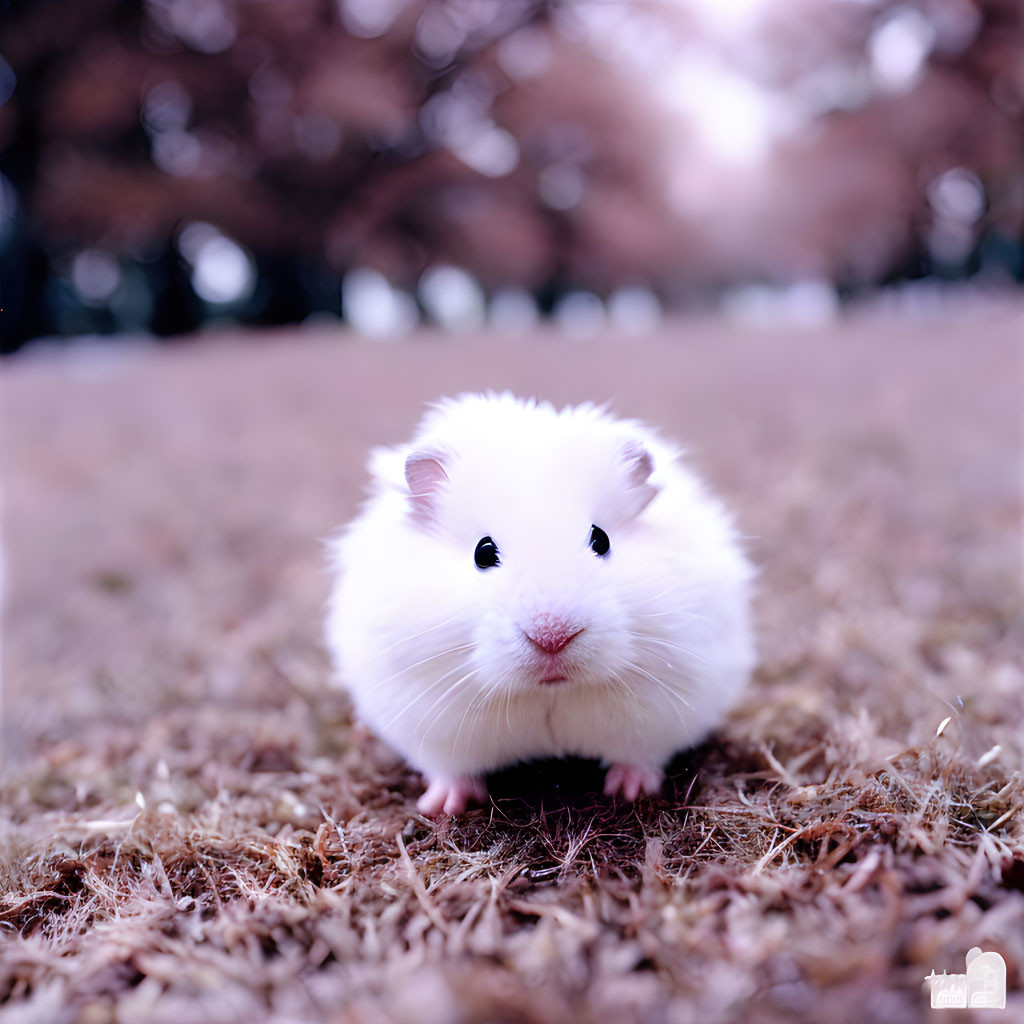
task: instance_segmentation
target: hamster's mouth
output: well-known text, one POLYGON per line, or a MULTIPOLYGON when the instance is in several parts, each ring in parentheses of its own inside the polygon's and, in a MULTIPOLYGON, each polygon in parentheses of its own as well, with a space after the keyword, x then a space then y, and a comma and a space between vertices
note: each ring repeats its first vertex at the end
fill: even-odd
POLYGON ((545 677, 539 680, 541 685, 555 684, 564 683, 568 681, 566 676, 562 674, 554 674, 545 677))

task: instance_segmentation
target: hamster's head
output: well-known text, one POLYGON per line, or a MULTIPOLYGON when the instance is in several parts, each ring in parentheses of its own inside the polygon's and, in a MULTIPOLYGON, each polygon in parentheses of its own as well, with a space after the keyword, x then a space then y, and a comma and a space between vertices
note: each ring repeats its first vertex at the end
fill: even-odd
POLYGON ((657 599, 674 587, 670 569, 660 554, 656 531, 646 513, 659 494, 656 458, 671 459, 676 455, 635 422, 617 420, 590 404, 557 411, 548 404, 522 400, 506 395, 466 395, 437 406, 427 415, 410 447, 390 451, 401 458, 402 479, 392 482, 404 490, 410 570, 418 574, 417 591, 435 607, 437 620, 458 618, 464 626, 472 663, 489 686, 521 688, 608 685, 635 660, 635 637, 658 614, 657 599))

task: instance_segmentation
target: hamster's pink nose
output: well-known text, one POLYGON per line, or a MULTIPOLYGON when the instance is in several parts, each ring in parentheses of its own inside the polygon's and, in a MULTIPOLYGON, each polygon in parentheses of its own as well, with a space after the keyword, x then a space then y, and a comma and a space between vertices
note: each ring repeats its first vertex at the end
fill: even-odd
POLYGON ((547 615, 541 615, 534 618, 524 632, 525 636, 536 646, 546 653, 553 655, 565 648, 576 636, 583 632, 583 628, 578 627, 563 619, 547 615))

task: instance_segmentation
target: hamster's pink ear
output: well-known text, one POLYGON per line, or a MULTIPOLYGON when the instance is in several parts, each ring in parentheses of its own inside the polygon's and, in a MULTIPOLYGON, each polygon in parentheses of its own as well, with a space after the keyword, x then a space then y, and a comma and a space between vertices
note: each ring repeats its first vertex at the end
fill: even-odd
POLYGON ((410 506, 412 518, 421 525, 427 526, 435 522, 439 504, 439 498, 441 491, 448 482, 448 477, 438 453, 427 451, 413 451, 407 457, 405 463, 405 476, 411 497, 410 506))
POLYGON ((649 480, 654 468, 653 460, 647 449, 640 442, 630 441, 623 449, 620 456, 622 466, 624 470, 624 480, 626 491, 626 519, 633 518, 641 513, 658 493, 659 488, 649 480))

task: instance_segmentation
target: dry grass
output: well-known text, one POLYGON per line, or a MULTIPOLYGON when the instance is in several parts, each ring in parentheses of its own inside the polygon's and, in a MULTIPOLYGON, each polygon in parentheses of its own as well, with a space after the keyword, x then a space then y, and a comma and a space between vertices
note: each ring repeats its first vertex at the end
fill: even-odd
POLYGON ((606 1021, 920 1021, 931 1013, 921 979, 932 970, 961 971, 968 947, 998 949, 1009 963, 1009 1016, 1024 1014, 1024 865, 1020 565, 1019 314, 985 310, 898 332, 865 320, 824 339, 740 338, 715 325, 688 326, 682 339, 596 347, 586 368, 565 345, 490 347, 428 341, 403 351, 355 348, 322 339, 151 353, 84 374, 63 364, 17 365, 4 382, 11 600, 6 629, 8 769, 3 786, 0 876, 0 1019, 7 1021, 606 1021), (692 441, 697 462, 738 507, 763 575, 758 607, 763 663, 748 699, 717 741, 678 759, 663 797, 624 807, 597 795, 595 766, 544 763, 512 769, 493 781, 493 805, 435 825, 414 814, 419 779, 349 721, 344 698, 326 690, 316 620, 326 584, 314 540, 352 510, 366 444, 403 436, 423 397, 493 382, 560 398, 609 396, 623 413, 644 415, 692 441))

